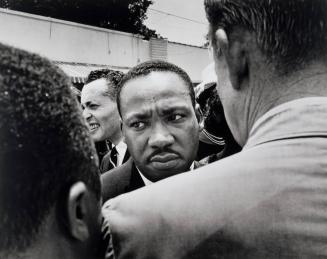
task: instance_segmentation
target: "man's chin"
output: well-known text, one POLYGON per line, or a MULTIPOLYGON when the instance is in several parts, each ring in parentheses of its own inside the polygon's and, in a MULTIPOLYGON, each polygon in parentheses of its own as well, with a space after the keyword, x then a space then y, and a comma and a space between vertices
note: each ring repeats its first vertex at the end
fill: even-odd
POLYGON ((171 163, 173 162, 167 163, 157 163, 159 162, 152 163, 149 167, 144 170, 144 176, 153 182, 159 181, 164 179, 178 174, 184 172, 189 171, 189 169, 184 169, 180 164, 178 160, 177 162, 171 163))
POLYGON ((99 142, 107 140, 104 138, 104 137, 97 134, 91 134, 91 137, 94 142, 99 142))

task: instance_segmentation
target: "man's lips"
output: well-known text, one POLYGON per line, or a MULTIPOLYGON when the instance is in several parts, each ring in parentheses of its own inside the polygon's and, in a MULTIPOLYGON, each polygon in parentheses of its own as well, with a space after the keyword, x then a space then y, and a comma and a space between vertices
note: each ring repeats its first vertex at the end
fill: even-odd
POLYGON ((163 163, 173 160, 177 159, 179 156, 177 154, 169 152, 164 152, 154 155, 150 158, 150 162, 154 162, 163 163))

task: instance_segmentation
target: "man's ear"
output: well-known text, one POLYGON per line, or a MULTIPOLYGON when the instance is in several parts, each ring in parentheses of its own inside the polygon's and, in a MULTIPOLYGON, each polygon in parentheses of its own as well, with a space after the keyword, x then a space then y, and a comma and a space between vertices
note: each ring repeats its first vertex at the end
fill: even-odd
POLYGON ((248 77, 248 60, 247 56, 248 46, 248 31, 240 29, 235 29, 231 36, 228 38, 225 29, 218 29, 215 33, 216 42, 220 49, 221 53, 226 60, 229 72, 230 80, 233 88, 237 90, 241 89, 242 84, 244 80, 248 77))
POLYGON ((88 214, 87 216, 89 206, 87 205, 89 197, 88 197, 88 191, 86 185, 82 182, 77 182, 72 185, 68 193, 67 208, 68 230, 72 236, 76 239, 80 241, 84 241, 89 238, 90 233, 88 227, 87 220, 88 214))
POLYGON ((203 130, 204 126, 204 119, 203 114, 200 108, 200 106, 197 102, 195 105, 195 112, 196 116, 199 126, 199 132, 201 132, 203 130))

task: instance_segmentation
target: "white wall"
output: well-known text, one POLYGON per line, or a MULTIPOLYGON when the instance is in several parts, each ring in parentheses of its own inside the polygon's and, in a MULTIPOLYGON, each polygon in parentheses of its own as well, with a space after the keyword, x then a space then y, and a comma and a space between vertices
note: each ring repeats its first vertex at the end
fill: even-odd
POLYGON ((168 61, 169 61, 183 68, 190 76, 193 82, 201 82, 201 74, 203 69, 210 63, 208 49, 204 48, 195 47, 186 45, 174 43, 168 43, 168 61))
MULTIPOLYGON (((139 63, 150 59, 150 44, 137 35, 69 22, 51 18, 3 9, 0 8, 0 41, 20 48, 40 54, 47 57, 52 60, 70 62, 96 64, 117 66, 125 68, 129 68, 139 63)), ((206 49, 192 46, 168 42, 168 55, 167 60, 180 66, 188 72, 192 80, 196 82, 200 82, 202 69, 210 62, 206 49)))

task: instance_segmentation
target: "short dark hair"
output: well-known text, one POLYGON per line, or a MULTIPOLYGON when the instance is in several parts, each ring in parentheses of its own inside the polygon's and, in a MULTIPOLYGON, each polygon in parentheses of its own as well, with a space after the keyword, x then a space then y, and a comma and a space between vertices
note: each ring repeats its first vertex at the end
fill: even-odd
POLYGON ((0 112, 1 116, 0 125, 0 245, 0 251, 6 251, 10 252, 23 251, 29 247, 37 237, 46 218, 52 209, 57 207, 73 183, 79 181, 84 182, 100 201, 101 189, 98 168, 98 162, 93 142, 90 138, 76 98, 70 89, 70 83, 64 73, 47 60, 36 55, 0 44, 0 112))
POLYGON ((327 1, 323 0, 253 0, 205 0, 205 6, 207 17, 210 23, 210 28, 209 35, 214 46, 216 43, 213 35, 218 28, 224 28, 229 34, 235 26, 240 26, 248 29, 256 34, 256 40, 261 50, 266 56, 268 61, 284 69, 293 66, 302 65, 312 60, 325 57, 327 50, 327 1))
POLYGON ((97 70, 91 71, 86 80, 86 84, 90 83, 91 82, 102 78, 106 80, 108 88, 105 94, 111 98, 112 100, 116 101, 116 97, 118 92, 118 86, 121 80, 124 75, 124 73, 119 71, 108 69, 99 69, 101 70, 97 70))
POLYGON ((179 67, 171 63, 165 61, 159 60, 151 60, 153 61, 148 61, 141 63, 130 70, 122 79, 120 83, 118 88, 117 99, 117 105, 119 113, 121 116, 120 97, 121 91, 124 86, 127 82, 136 78, 142 77, 146 76, 152 72, 171 72, 177 74, 185 83, 189 87, 189 92, 193 107, 195 107, 195 95, 193 85, 191 79, 185 71, 179 67))

